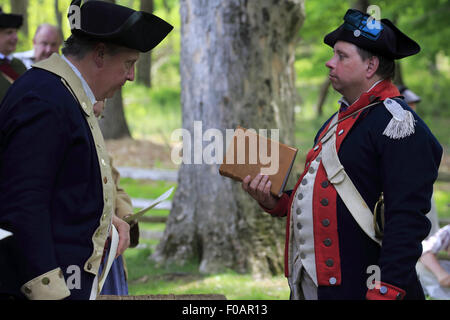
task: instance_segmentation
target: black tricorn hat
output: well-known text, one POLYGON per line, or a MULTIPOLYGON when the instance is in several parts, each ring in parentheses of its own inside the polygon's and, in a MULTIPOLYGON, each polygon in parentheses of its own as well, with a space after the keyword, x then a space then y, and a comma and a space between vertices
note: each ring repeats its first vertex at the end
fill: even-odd
POLYGON ((375 20, 374 18, 367 14, 355 9, 349 9, 344 16, 344 23, 335 30, 325 36, 324 43, 334 48, 335 43, 340 40, 352 43, 359 47, 368 51, 374 54, 380 55, 392 60, 399 59, 416 54, 420 51, 420 47, 417 43, 402 32, 388 19, 375 20))
POLYGON ((73 0, 69 9, 68 17, 71 27, 71 31, 73 35, 115 44, 143 52, 149 51, 158 45, 168 34, 174 27, 155 15, 142 11, 138 11, 122 6, 102 1, 88 1, 81 6, 81 0, 73 0))
POLYGON ((0 6, 0 28, 17 28, 17 29, 21 27, 23 22, 23 19, 22 15, 16 14, 5 14, 0 6))

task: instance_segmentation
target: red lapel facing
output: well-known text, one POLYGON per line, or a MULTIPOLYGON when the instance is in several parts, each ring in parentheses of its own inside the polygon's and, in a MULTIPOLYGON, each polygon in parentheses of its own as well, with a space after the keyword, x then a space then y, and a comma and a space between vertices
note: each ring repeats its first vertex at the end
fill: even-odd
POLYGON ((9 63, 5 63, 5 62, 1 64, 0 65, 0 71, 7 75, 10 78, 14 81, 18 79, 20 76, 12 67, 9 63))
POLYGON ((384 80, 379 83, 373 88, 367 92, 363 93, 357 101, 356 101, 344 111, 339 114, 340 119, 355 112, 360 109, 368 105, 377 99, 381 101, 387 98, 391 98, 393 97, 400 96, 400 93, 395 85, 389 80, 384 80))

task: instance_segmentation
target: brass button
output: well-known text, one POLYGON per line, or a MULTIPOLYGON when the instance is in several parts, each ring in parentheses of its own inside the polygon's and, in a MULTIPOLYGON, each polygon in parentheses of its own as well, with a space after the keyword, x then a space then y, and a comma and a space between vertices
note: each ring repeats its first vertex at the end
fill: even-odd
POLYGON ((108 180, 106 176, 105 176, 103 180, 105 185, 106 183, 107 185, 108 180))
POLYGON ((42 280, 42 284, 47 285, 50 283, 50 279, 48 277, 44 277, 42 280))

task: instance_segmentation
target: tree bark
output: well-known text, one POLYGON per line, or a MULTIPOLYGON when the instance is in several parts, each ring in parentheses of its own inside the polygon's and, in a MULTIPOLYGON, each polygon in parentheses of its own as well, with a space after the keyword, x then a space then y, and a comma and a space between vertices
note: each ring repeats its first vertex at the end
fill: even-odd
MULTIPOLYGON (((150 88, 151 86, 151 51, 146 53, 141 53, 140 58, 137 63, 137 82, 142 84, 150 88)), ((140 0, 140 10, 146 12, 152 13, 154 7, 153 0, 140 0)))
POLYGON ((103 118, 99 120, 99 125, 103 135, 104 139, 118 139, 131 136, 126 120, 123 107, 122 90, 120 89, 114 96, 112 99, 108 99, 103 113, 103 118))
MULTIPOLYGON (((183 126, 194 138, 194 121, 201 121, 203 132, 210 128, 218 128, 223 134, 226 129, 234 129, 238 125, 248 128, 261 129, 280 128, 280 140, 287 144, 294 144, 294 107, 296 98, 294 62, 295 58, 294 51, 299 31, 304 19, 303 0, 263 0, 257 1, 235 0, 181 0, 180 5, 181 23, 181 67, 183 126)), ((285 233, 285 220, 272 217, 261 209, 241 188, 241 184, 219 175, 218 164, 190 164, 183 163, 179 171, 178 186, 163 237, 152 257, 154 261, 164 264, 194 262, 198 263, 200 272, 212 273, 230 269, 243 273, 276 274, 283 270, 283 248, 285 233)))
POLYGON ((27 38, 29 37, 28 18, 28 0, 10 0, 11 8, 11 13, 19 14, 23 15, 23 24, 21 28, 27 38))
POLYGON ((354 3, 353 8, 354 8, 363 12, 366 12, 368 7, 369 7, 370 3, 368 0, 356 0, 354 3))
POLYGON ((327 77, 323 83, 320 88, 319 94, 319 98, 318 103, 316 108, 318 117, 319 116, 322 116, 323 112, 323 106, 326 100, 326 98, 328 94, 331 83, 330 79, 327 77))
POLYGON ((401 65, 400 61, 395 61, 395 73, 393 81, 397 86, 405 86, 401 65))
POLYGON ((61 31, 63 30, 62 19, 62 15, 60 10, 59 9, 58 0, 54 0, 54 10, 55 16, 57 23, 58 26, 61 31))

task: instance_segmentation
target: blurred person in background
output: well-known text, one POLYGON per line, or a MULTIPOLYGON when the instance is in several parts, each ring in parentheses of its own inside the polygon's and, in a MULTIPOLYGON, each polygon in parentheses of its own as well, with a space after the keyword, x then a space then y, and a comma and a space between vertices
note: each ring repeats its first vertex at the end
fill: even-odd
POLYGON ((63 41, 63 37, 62 32, 58 27, 48 24, 40 24, 36 30, 33 40, 33 49, 28 51, 22 52, 18 52, 13 54, 14 57, 21 60, 28 70, 33 64, 48 58, 54 53, 59 53, 59 51, 63 41))
POLYGON ((450 223, 440 229, 434 234, 422 242, 423 252, 418 264, 417 263, 417 268, 422 285, 426 294, 432 298, 450 300, 450 260, 448 259, 450 256, 450 223), (442 259, 437 255, 441 252, 446 253, 447 259, 442 259))
POLYGON ((23 63, 18 59, 14 58, 12 54, 16 49, 18 38, 17 33, 23 22, 23 16, 16 14, 10 14, 4 13, 0 6, 0 100, 2 100, 10 86, 27 70, 23 63))

